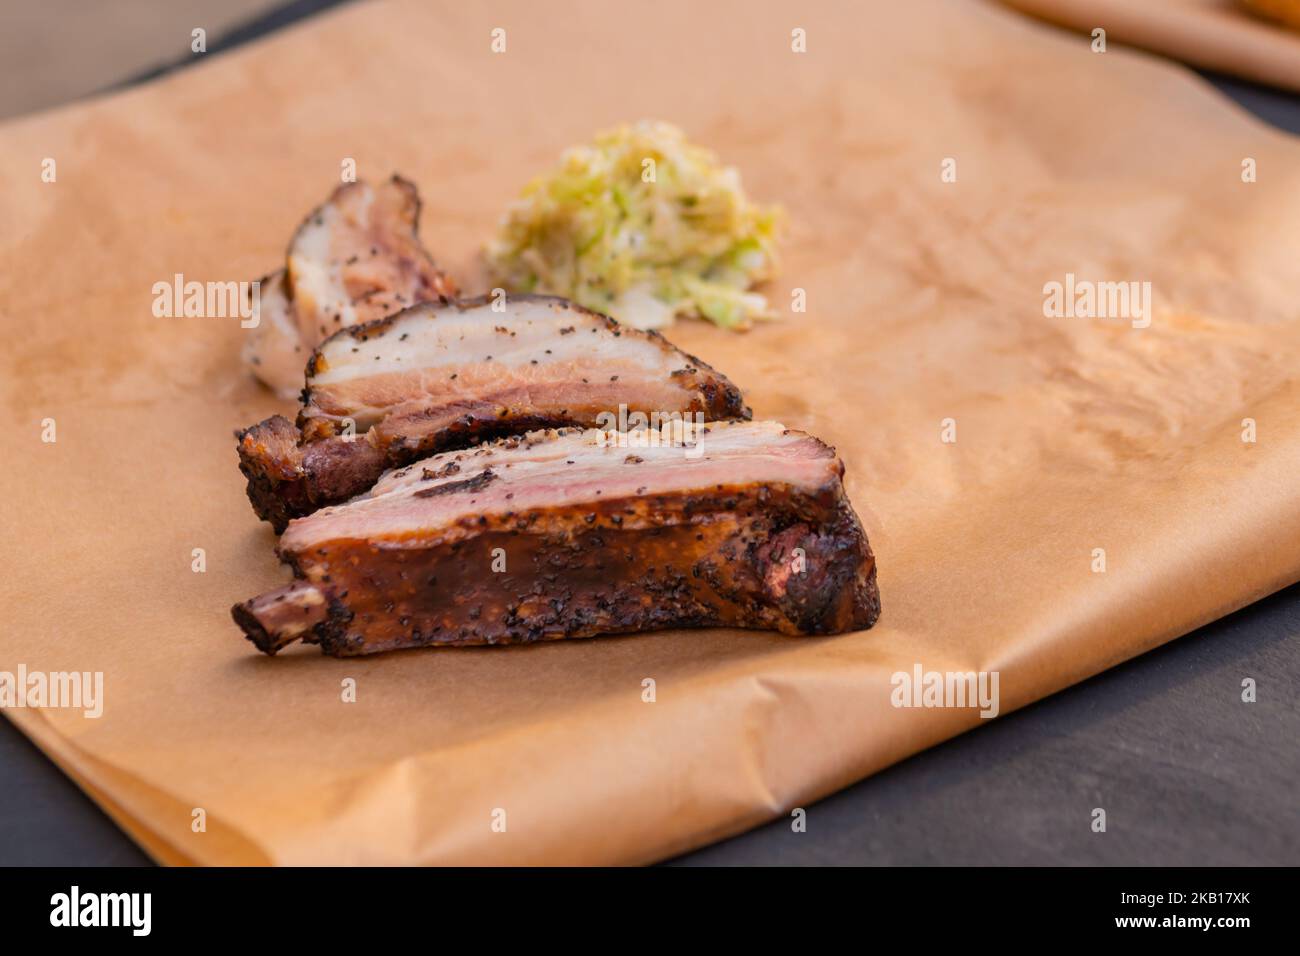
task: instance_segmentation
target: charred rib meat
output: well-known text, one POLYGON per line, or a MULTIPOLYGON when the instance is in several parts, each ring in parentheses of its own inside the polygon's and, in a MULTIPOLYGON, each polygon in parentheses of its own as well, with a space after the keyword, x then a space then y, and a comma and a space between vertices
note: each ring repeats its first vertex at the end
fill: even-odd
POLYGON ((289 520, 366 491, 386 468, 397 467, 433 453, 541 428, 607 426, 623 406, 630 416, 675 413, 716 420, 750 417, 739 390, 724 376, 654 333, 621 327, 615 321, 558 298, 517 295, 499 305, 488 297, 456 303, 425 304, 338 332, 322 343, 310 359, 297 425, 278 415, 239 433, 239 453, 254 511, 281 532, 289 520))
POLYGON ((843 467, 833 450, 813 437, 771 422, 736 422, 708 424, 693 448, 666 442, 631 448, 627 437, 614 432, 572 429, 538 432, 465 451, 440 454, 385 475, 367 495, 292 522, 280 542, 280 557, 295 568, 296 582, 233 607, 234 619, 259 649, 272 654, 295 640, 319 644, 328 655, 351 656, 428 645, 503 644, 679 627, 723 626, 772 629, 791 634, 829 634, 869 628, 879 615, 874 557, 841 483, 843 467))
POLYGON ((244 359, 258 377, 284 397, 294 397, 303 386, 303 367, 314 346, 339 329, 382 317, 417 303, 455 295, 455 285, 437 268, 417 237, 420 202, 415 185, 396 176, 374 188, 363 181, 343 185, 300 226, 289 247, 286 267, 261 281, 260 320, 244 349, 244 359))

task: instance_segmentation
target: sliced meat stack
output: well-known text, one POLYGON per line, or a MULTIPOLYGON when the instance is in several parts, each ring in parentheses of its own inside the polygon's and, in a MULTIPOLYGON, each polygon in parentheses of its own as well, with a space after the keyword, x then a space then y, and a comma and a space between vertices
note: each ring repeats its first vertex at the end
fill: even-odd
POLYGON ((281 532, 290 520, 366 491, 386 470, 441 451, 541 428, 610 426, 609 415, 697 414, 702 421, 750 417, 739 390, 723 375, 671 345, 659 334, 622 327, 611 319, 555 297, 518 296, 498 301, 489 298, 414 306, 389 317, 343 329, 321 344, 307 364, 303 404, 295 424, 278 415, 239 433, 239 455, 254 511, 281 532))
POLYGON ((316 345, 341 328, 382 317, 417 303, 454 296, 457 288, 437 267, 417 237, 420 202, 415 185, 396 176, 376 187, 360 181, 341 186, 300 226, 289 247, 286 268, 260 281, 260 320, 245 345, 243 357, 256 376, 283 397, 295 397, 303 386, 303 367, 316 345))
MULTIPOLYGON (((272 654, 295 640, 319 644, 325 653, 342 657, 427 645, 503 644, 679 627, 721 626, 772 629, 791 634, 828 634, 871 627, 880 612, 873 554, 842 487, 843 466, 832 449, 810 436, 771 422, 710 423, 692 442, 651 430, 630 433, 573 429, 540 431, 467 450, 436 455, 385 475, 366 495, 291 522, 280 543, 279 555, 295 569, 296 582, 234 607, 234 619, 259 649, 272 654)), ((420 379, 439 389, 438 336, 430 332, 402 356, 424 354, 420 379)), ((530 362, 535 353, 523 327, 482 361, 530 362)), ((548 347, 575 343, 560 361, 582 368, 588 354, 575 347, 583 334, 597 338, 570 308, 574 332, 548 347)), ((373 336, 355 340, 398 373, 395 355, 373 336)), ((347 407, 389 408, 381 390, 367 389, 347 407)), ((308 421, 332 421, 338 407, 317 393, 319 416, 308 421)), ((671 381, 696 381, 705 374, 698 363, 671 381)), ((564 390, 560 381, 544 376, 535 391, 564 390)), ((345 377, 330 379, 336 397, 347 392, 345 377)), ((639 374, 647 389, 658 379, 644 366, 639 374)), ((667 356, 655 368, 676 371, 667 356)), ((580 391, 564 404, 577 406, 585 393, 580 391)))
POLYGON ((725 376, 652 332, 634 330, 563 299, 529 295, 454 301, 455 288, 418 242, 419 199, 414 185, 395 176, 381 185, 345 184, 309 216, 292 240, 285 268, 262 281, 260 318, 243 356, 258 376, 282 395, 301 395, 296 421, 277 415, 237 433, 240 463, 254 511, 282 534, 278 554, 295 571, 293 583, 234 606, 233 617, 254 645, 269 655, 298 640, 340 657, 431 645, 509 644, 676 627, 764 628, 791 634, 830 634, 872 627, 880 611, 874 556, 842 486, 843 464, 819 439, 772 422, 752 422, 740 391, 725 376))

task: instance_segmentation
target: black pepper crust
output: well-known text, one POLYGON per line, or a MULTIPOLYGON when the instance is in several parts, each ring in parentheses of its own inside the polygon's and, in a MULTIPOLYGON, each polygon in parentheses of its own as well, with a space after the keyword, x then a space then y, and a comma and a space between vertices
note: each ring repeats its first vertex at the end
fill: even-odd
MULTIPOLYGON (((343 657, 433 645, 508 644, 674 628, 722 626, 773 629, 789 634, 832 634, 872 627, 880 612, 874 556, 838 479, 813 494, 783 486, 723 487, 705 494, 659 495, 601 501, 578 507, 465 519, 436 540, 422 543, 345 539, 282 555, 299 580, 324 595, 329 611, 306 632, 289 637, 320 645, 323 653, 343 657), (504 555, 505 571, 493 571, 493 562, 504 555)), ((262 626, 249 609, 266 595, 232 609, 236 622, 262 651, 273 653, 288 642, 262 626)))
MULTIPOLYGON (((659 347, 682 355, 683 367, 671 373, 675 376, 692 376, 699 379, 701 398, 691 410, 708 412, 713 420, 750 419, 753 411, 745 404, 741 391, 723 375, 707 363, 675 346, 657 330, 642 330, 623 326, 614 318, 560 297, 530 293, 508 296, 510 301, 544 305, 591 319, 616 336, 636 337, 656 343, 659 347)), ((322 351, 334 340, 349 339, 360 342, 383 337, 400 319, 432 303, 420 303, 387 316, 341 329, 326 338, 313 352, 306 366, 307 385, 302 392, 302 403, 305 407, 311 403, 310 379, 323 370, 326 362, 322 351)), ((453 307, 462 312, 492 304, 492 295, 483 295, 455 300, 442 297, 438 303, 444 307, 453 307)), ((573 334, 574 327, 561 329, 561 335, 573 334)))
POLYGON ((385 455, 365 436, 333 436, 325 440, 302 445, 297 427, 282 416, 276 415, 256 425, 236 432, 240 471, 247 480, 246 492, 257 515, 270 523, 277 534, 282 533, 290 520, 310 513, 321 507, 346 500, 368 489, 387 467, 385 455))
MULTIPOLYGON (((598 409, 589 405, 562 409, 534 403, 526 388, 449 403, 418 404, 389 415, 363 434, 343 442, 337 416, 322 416, 309 380, 324 368, 324 345, 336 340, 361 342, 386 335, 408 310, 337 331, 313 353, 307 369, 308 378, 296 424, 278 416, 238 433, 240 464, 254 511, 280 533, 291 519, 343 501, 366 490, 388 468, 400 467, 427 456, 538 429, 597 426, 598 409)), ((739 389, 713 367, 677 349, 657 332, 624 328, 614 319, 555 296, 522 295, 511 298, 573 314, 588 330, 638 337, 679 355, 682 365, 671 373, 685 393, 680 412, 715 420, 749 420, 752 414, 739 389)), ((444 299, 441 304, 463 311, 489 305, 490 295, 454 302, 444 299)), ((632 411, 649 411, 633 400, 626 402, 632 411)), ((626 386, 610 375, 610 383, 621 392, 626 386)), ((576 326, 565 326, 560 334, 575 334, 576 326)), ((394 348, 401 349, 403 336, 395 336, 394 348)), ((637 386, 627 385, 629 400, 637 386)), ((430 302, 412 308, 428 308, 430 302)))

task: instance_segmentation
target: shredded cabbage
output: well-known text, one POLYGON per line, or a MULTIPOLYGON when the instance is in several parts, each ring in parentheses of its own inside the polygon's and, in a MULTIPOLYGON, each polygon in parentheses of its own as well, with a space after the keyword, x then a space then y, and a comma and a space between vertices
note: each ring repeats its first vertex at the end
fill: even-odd
POLYGON ((566 150, 557 169, 530 182, 502 219, 497 237, 486 250, 492 276, 508 291, 561 295, 641 329, 668 326, 676 316, 700 316, 727 328, 744 329, 755 320, 774 317, 765 297, 750 288, 776 273, 775 245, 781 210, 749 203, 735 168, 723 167, 711 151, 688 143, 680 130, 664 122, 642 122, 599 133, 592 144, 566 150))

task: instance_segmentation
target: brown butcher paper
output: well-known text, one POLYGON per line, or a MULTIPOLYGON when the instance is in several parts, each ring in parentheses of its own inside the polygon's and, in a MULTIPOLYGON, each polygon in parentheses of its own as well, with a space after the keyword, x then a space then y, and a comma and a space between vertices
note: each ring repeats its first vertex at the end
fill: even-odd
MULTIPOLYGON (((1267 0, 1253 4, 1244 0, 1021 0, 1001 0, 1019 11, 1088 35, 1083 41, 1099 48, 1109 44, 1135 46, 1199 67, 1300 93, 1300 37, 1277 18, 1266 17, 1267 0)), ((1296 5, 1291 17, 1300 15, 1300 5, 1296 5)))
POLYGON ((992 5, 965 3, 534 3, 391 3, 352 5, 154 83, 0 127, 4 435, 1 670, 103 672, 102 715, 67 707, 7 707, 5 712, 156 858, 167 863, 642 863, 748 829, 983 722, 978 707, 896 706, 897 673, 998 672, 1000 715, 1070 685, 1300 579, 1300 144, 1243 113, 1186 70, 1085 42, 992 5), (782 275, 767 290, 781 318, 741 335, 683 320, 668 335, 735 380, 758 416, 810 431, 836 446, 878 562, 883 615, 872 631, 818 639, 724 630, 678 631, 517 647, 422 650, 337 661, 304 647, 267 659, 240 636, 228 608, 289 578, 245 498, 232 431, 285 408, 239 365, 239 318, 155 315, 156 282, 251 280, 276 268, 297 222, 334 187, 348 159, 371 180, 399 170, 422 188, 422 239, 469 294, 485 289, 479 250, 521 185, 598 129, 643 118, 668 119, 740 169, 750 196, 786 208, 782 275), (1117 316, 1080 290, 1122 281, 1134 293, 1117 316))

